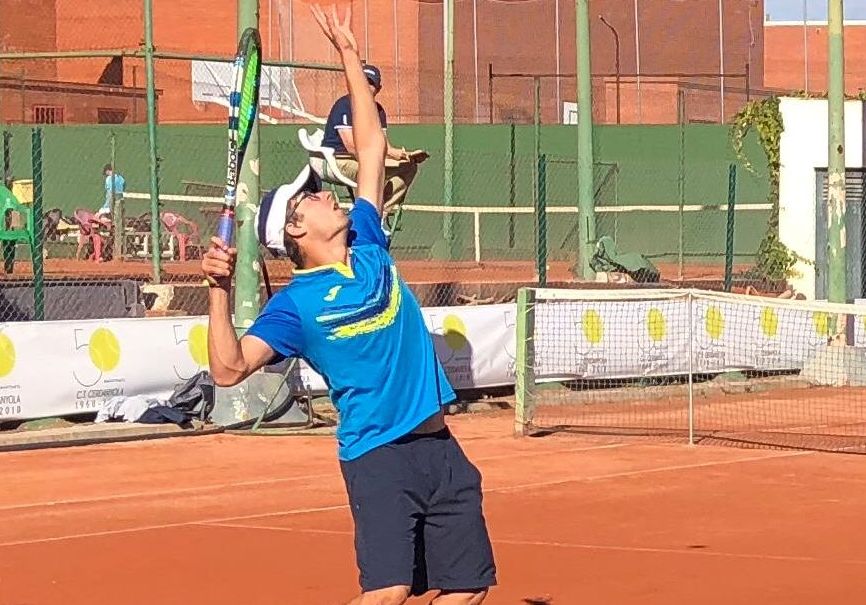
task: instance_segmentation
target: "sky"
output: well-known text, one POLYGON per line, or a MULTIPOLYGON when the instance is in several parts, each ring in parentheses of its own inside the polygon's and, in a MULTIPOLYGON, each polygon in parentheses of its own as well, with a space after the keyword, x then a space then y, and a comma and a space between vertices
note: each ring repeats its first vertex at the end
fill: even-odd
MULTIPOLYGON (((797 21, 803 19, 803 0, 765 0, 765 11, 770 21, 797 21)), ((866 0, 844 0, 845 19, 853 20, 866 20, 866 0)), ((807 8, 807 15, 809 20, 827 20, 827 0, 806 0, 807 8)))

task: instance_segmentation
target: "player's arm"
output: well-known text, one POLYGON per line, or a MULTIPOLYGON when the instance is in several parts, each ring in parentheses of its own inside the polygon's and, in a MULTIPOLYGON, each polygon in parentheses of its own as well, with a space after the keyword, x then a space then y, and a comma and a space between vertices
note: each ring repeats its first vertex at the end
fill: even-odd
POLYGON ((351 11, 349 7, 342 22, 338 20, 335 6, 327 16, 319 7, 313 6, 311 11, 325 34, 339 52, 343 65, 352 108, 352 135, 354 139, 354 154, 359 164, 356 196, 368 200, 381 214, 384 183, 384 161, 387 148, 386 139, 380 124, 377 106, 364 74, 355 39, 350 28, 351 11))
POLYGON ((219 386, 232 386, 239 383, 271 361, 275 352, 264 342, 258 338, 245 336, 238 340, 231 318, 229 298, 230 285, 235 261, 236 250, 228 248, 217 238, 213 238, 212 243, 202 261, 202 270, 210 285, 209 292, 209 318, 208 341, 209 369, 214 382, 219 386))

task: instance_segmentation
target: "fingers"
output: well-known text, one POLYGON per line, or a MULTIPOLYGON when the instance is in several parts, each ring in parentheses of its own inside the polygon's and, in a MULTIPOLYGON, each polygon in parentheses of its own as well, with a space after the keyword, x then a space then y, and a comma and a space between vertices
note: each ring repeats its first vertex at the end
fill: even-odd
POLYGON ((219 237, 212 237, 210 246, 203 257, 201 265, 202 271, 205 276, 215 278, 230 277, 233 273, 237 252, 235 248, 228 247, 219 237))

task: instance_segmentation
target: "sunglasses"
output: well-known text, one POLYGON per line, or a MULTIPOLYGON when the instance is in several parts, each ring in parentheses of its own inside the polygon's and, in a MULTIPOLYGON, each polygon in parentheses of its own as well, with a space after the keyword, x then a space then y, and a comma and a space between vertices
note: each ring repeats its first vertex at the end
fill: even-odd
POLYGON ((291 222, 299 207, 302 201, 307 199, 316 197, 317 193, 310 191, 304 191, 297 197, 295 202, 293 206, 290 205, 290 207, 286 217, 286 223, 291 222))

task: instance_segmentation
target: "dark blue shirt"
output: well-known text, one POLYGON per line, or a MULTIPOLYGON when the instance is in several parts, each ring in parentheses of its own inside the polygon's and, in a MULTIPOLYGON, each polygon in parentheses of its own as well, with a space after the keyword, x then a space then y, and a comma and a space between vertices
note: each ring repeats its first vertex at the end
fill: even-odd
MULTIPOLYGON (((322 146, 333 148, 336 155, 350 155, 344 145, 338 132, 340 129, 352 129, 352 118, 351 101, 349 95, 345 95, 335 102, 328 116, 324 131, 322 146)), ((377 102, 377 107, 381 124, 383 129, 387 129, 387 120, 384 108, 377 102)))

